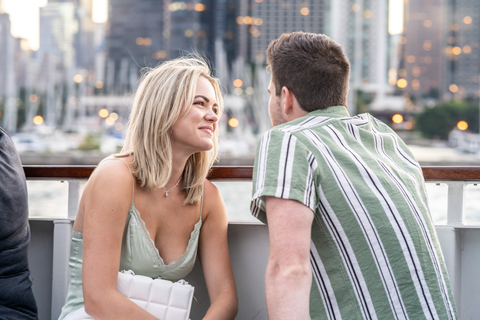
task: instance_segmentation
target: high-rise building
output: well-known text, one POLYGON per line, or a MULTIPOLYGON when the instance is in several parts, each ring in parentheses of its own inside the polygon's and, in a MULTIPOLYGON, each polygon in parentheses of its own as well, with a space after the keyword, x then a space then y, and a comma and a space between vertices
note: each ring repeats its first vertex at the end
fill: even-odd
POLYGON ((292 0, 286 1, 256 0, 246 4, 246 8, 252 7, 250 11, 245 10, 244 15, 237 17, 237 24, 244 26, 251 43, 251 52, 246 54, 250 60, 264 61, 265 57, 265 52, 269 44, 272 40, 277 38, 283 33, 296 31, 300 31, 318 33, 325 33, 328 22, 328 1, 320 0, 292 0))
POLYGON ((16 42, 14 37, 10 34, 10 18, 8 14, 4 13, 0 13, 0 48, 3 50, 0 50, 0 103, 2 116, 0 118, 2 126, 8 131, 12 133, 16 131, 17 125, 17 95, 18 95, 16 86, 15 65, 16 42))
MULTIPOLYGON (((53 29, 59 24, 63 25, 64 21, 59 22, 59 16, 63 16, 63 19, 68 18, 73 26, 70 30, 73 34, 74 63, 71 66, 82 69, 93 70, 95 61, 93 53, 94 51, 94 39, 95 25, 92 19, 93 0, 48 0, 49 7, 49 13, 43 12, 43 20, 52 19, 52 14, 57 16, 55 22, 53 22, 53 29), (73 19, 72 16, 72 7, 73 9, 73 19), (45 17, 50 15, 50 18, 45 17), (57 12, 53 14, 52 11, 57 12)), ((58 37, 57 31, 48 35, 49 29, 44 27, 44 31, 43 39, 47 39, 51 36, 58 37)), ((61 38, 70 40, 71 35, 65 35, 61 38)), ((43 24, 52 26, 50 21, 43 24)), ((66 40, 60 40, 61 42, 66 40)))
POLYGON ((95 24, 92 18, 93 4, 93 0, 80 0, 77 5, 75 12, 75 18, 78 23, 78 31, 75 36, 74 47, 75 45, 75 55, 76 66, 81 69, 92 70, 95 68, 95 40, 94 42, 95 24))
POLYGON ((406 4, 407 12, 405 31, 405 40, 402 64, 399 71, 399 76, 407 80, 407 86, 404 90, 411 95, 418 97, 444 101, 455 99, 477 98, 480 94, 480 31, 480 2, 467 0, 430 0, 426 1, 412 0, 406 4))
POLYGON ((388 1, 382 0, 366 0, 362 1, 348 0, 336 0, 331 2, 327 34, 343 46, 351 64, 349 108, 354 113, 357 102, 358 92, 368 93, 374 100, 370 107, 370 111, 376 111, 388 109, 392 106, 391 99, 387 99, 388 95, 393 92, 393 88, 388 82, 388 77, 390 50, 390 37, 388 33, 388 1))
POLYGON ((134 83, 129 80, 133 77, 138 79, 139 70, 144 67, 154 67, 160 61, 167 58, 167 51, 165 39, 168 34, 168 29, 165 28, 164 21, 164 14, 165 6, 168 6, 169 1, 159 0, 145 0, 141 1, 129 0, 110 0, 106 36, 106 52, 107 56, 106 69, 106 84, 107 90, 112 90, 122 92, 133 90, 134 83))
POLYGON ((56 56, 65 67, 70 67, 75 66, 75 45, 74 47, 75 36, 78 31, 78 22, 75 16, 76 5, 71 2, 55 2, 53 3, 49 3, 44 7, 40 7, 40 45, 38 51, 40 55, 45 54, 50 54, 56 56))
POLYGON ((443 99, 470 98, 478 98, 479 95, 480 75, 480 4, 478 1, 466 0, 447 0, 447 7, 448 5, 445 33, 446 42, 444 46, 447 60, 446 69, 446 82, 442 89, 447 93, 443 95, 443 99))
POLYGON ((241 7, 241 0, 216 0, 211 2, 212 3, 213 19, 212 37, 210 40, 213 44, 217 43, 217 46, 221 45, 221 47, 217 49, 213 49, 215 60, 217 60, 217 54, 225 54, 225 58, 229 68, 231 68, 232 63, 237 57, 241 48, 240 42, 238 41, 238 28, 239 26, 236 20, 239 15, 239 11, 241 7), (222 53, 217 52, 222 49, 222 53))
POLYGON ((401 86, 403 91, 417 98, 431 99, 435 100, 439 99, 445 90, 449 81, 446 77, 447 67, 447 59, 452 58, 456 59, 454 55, 446 56, 447 42, 452 40, 452 38, 448 39, 447 32, 449 25, 446 13, 448 12, 445 0, 431 0, 425 1, 413 0, 406 3, 406 10, 404 33, 401 39, 402 49, 402 59, 398 69, 398 78, 406 80, 401 86))
POLYGON ((6 72, 11 64, 11 59, 12 37, 10 33, 10 20, 9 15, 4 13, 0 13, 0 48, 3 48, 0 51, 0 97, 3 97, 5 95, 7 79, 7 72, 6 72))
POLYGON ((236 57, 238 47, 235 36, 236 28, 235 18, 239 0, 205 0, 192 2, 161 0, 145 0, 140 2, 133 0, 110 0, 109 20, 107 24, 107 32, 106 49, 107 57, 106 86, 115 91, 121 92, 133 90, 138 81, 138 71, 143 67, 153 67, 163 60, 172 59, 192 52, 196 52, 204 56, 213 64, 218 60, 217 56, 226 57, 227 65, 231 66, 232 62, 236 57))
POLYGON ((213 59, 207 55, 212 53, 213 38, 214 34, 213 13, 214 0, 209 0, 202 3, 192 3, 176 2, 170 3, 164 13, 165 21, 165 25, 168 29, 168 34, 166 34, 165 40, 169 47, 168 56, 173 58, 195 50, 200 53, 205 53, 209 59, 213 59))
POLYGON ((237 25, 235 21, 240 4, 246 0, 202 0, 197 2, 169 1, 168 6, 165 5, 164 15, 165 37, 165 45, 167 49, 167 57, 172 58, 194 51, 203 55, 212 62, 215 62, 218 48, 216 48, 216 40, 220 40, 227 56, 227 60, 230 66, 237 55, 238 46, 235 37, 237 33, 237 25))

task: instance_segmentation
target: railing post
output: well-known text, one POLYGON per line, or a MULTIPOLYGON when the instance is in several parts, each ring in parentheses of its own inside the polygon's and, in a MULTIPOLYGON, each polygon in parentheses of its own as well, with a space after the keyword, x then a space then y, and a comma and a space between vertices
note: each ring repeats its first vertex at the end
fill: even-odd
POLYGON ((51 311, 52 319, 58 319, 66 298, 68 286, 68 263, 69 259, 72 230, 72 222, 75 218, 78 210, 80 189, 80 183, 77 181, 68 181, 68 219, 54 220, 53 251, 53 264, 52 271, 53 275, 52 280, 52 300, 51 311))
POLYGON ((67 293, 68 281, 68 263, 70 251, 70 247, 72 228, 72 222, 68 219, 63 219, 59 220, 54 220, 53 251, 52 278, 52 298, 51 313, 52 319, 58 319, 62 308, 64 304, 67 293))
POLYGON ((73 221, 76 217, 78 209, 79 204, 80 184, 78 181, 68 181, 69 186, 68 193, 68 218, 73 221))
POLYGON ((461 239, 461 230, 455 227, 464 224, 463 213, 465 198, 465 181, 450 181, 447 183, 448 188, 447 226, 443 228, 437 228, 437 232, 439 236, 439 240, 442 245, 442 249, 450 279, 451 286, 455 299, 458 312, 460 312, 461 306, 461 290, 462 284, 461 280, 462 276, 461 239))
POLYGON ((463 225, 463 211, 465 199, 465 181, 448 181, 448 198, 447 221, 447 225, 453 226, 458 225, 463 225))
POLYGON ((443 255, 448 273, 450 284, 454 297, 458 313, 460 312, 461 306, 461 287, 462 283, 461 278, 461 274, 462 268, 461 263, 462 259, 461 252, 461 229, 446 225, 447 226, 437 226, 436 229, 437 234, 442 250, 443 255))

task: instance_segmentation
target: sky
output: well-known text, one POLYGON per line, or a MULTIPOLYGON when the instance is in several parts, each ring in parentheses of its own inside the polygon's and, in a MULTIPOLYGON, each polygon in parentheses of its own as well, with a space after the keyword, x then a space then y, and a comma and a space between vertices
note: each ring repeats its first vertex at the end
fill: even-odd
POLYGON ((389 23, 388 30, 390 34, 399 34, 403 32, 403 23, 404 13, 403 0, 389 0, 389 23))
MULTIPOLYGON (((31 49, 37 50, 39 45, 39 7, 47 5, 47 0, 0 0, 3 4, 3 10, 10 14, 12 34, 17 37, 21 37, 27 39, 31 49)), ((388 30, 390 34, 400 34, 403 30, 403 0, 389 0, 390 9, 388 30)), ((95 22, 105 22, 107 15, 107 0, 93 0, 93 18, 95 22)))

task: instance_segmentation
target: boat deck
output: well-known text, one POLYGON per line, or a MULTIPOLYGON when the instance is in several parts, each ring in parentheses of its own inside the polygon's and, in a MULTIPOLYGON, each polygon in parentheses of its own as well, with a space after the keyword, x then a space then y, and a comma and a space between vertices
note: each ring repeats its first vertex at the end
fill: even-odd
MULTIPOLYGON (((32 236, 29 252, 29 261, 32 275, 33 289, 37 302, 40 320, 57 319, 66 296, 68 273, 68 262, 72 225, 77 211, 80 194, 79 182, 87 180, 94 168, 93 166, 23 166, 28 180, 65 181, 69 184, 67 219, 31 218, 30 223, 32 236)), ((436 228, 446 262, 457 306, 461 319, 477 319, 480 312, 480 278, 477 274, 480 263, 480 225, 465 225, 464 220, 465 185, 469 184, 480 183, 480 167, 422 167, 426 183, 446 183, 448 187, 447 221, 445 225, 437 225, 436 228)), ((268 228, 259 222, 241 222, 229 221, 229 245, 239 298, 239 311, 236 319, 268 319, 264 296, 264 275, 269 251, 268 228)), ((186 279, 195 286, 195 299, 192 308, 191 319, 200 319, 206 312, 209 302, 200 264, 197 262, 194 269, 186 279)), ((209 176, 212 181, 227 181, 231 183, 251 180, 253 167, 214 167, 209 176)))

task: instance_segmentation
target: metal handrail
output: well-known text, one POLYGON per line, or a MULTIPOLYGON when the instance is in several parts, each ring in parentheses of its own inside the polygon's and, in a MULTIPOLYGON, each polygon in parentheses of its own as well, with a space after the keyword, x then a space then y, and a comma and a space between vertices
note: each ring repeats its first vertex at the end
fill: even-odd
MULTIPOLYGON (((65 180, 88 179, 96 166, 66 166, 32 165, 23 166, 27 179, 31 180, 35 179, 42 180, 46 179, 61 180, 65 180)), ((426 166, 422 168, 424 177, 426 181, 480 181, 480 166, 451 167, 445 166, 426 166)), ((252 180, 253 166, 214 166, 209 173, 208 178, 215 181, 226 181, 231 180, 235 181, 242 180, 252 180)))

